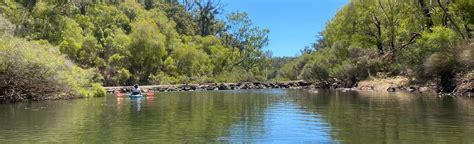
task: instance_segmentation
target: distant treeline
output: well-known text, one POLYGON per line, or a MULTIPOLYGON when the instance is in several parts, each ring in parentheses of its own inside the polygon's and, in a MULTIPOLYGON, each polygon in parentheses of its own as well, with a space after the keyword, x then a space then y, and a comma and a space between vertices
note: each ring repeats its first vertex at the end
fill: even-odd
POLYGON ((315 41, 311 49, 306 49, 304 54, 284 66, 280 73, 280 77, 292 80, 297 79, 304 79, 310 81, 328 80, 336 78, 341 79, 353 84, 372 76, 383 75, 389 76, 402 75, 410 77, 414 83, 425 83, 432 80, 439 85, 441 91, 450 92, 456 87, 456 78, 474 79, 474 44, 472 40, 474 27, 474 2, 469 0, 352 0, 341 9, 331 21, 327 23, 325 30, 320 33, 320 37, 315 41))

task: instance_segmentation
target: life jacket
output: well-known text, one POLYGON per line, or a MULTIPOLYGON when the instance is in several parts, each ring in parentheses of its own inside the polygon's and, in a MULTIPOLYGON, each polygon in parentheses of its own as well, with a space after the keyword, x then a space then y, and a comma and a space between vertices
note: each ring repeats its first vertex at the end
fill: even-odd
POLYGON ((140 93, 140 91, 141 93, 140 88, 137 88, 133 87, 132 89, 132 93, 140 93))

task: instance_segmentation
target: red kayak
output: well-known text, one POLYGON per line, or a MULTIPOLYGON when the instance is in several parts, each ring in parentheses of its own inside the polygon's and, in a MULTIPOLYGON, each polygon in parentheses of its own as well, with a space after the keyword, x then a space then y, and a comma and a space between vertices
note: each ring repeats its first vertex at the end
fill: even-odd
POLYGON ((154 91, 151 89, 149 89, 146 94, 148 96, 154 96, 154 91))

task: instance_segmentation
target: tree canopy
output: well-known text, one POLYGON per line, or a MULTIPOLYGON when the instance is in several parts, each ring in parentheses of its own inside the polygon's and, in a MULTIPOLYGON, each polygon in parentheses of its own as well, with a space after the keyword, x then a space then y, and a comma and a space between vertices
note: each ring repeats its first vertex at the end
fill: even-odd
POLYGON ((230 13, 226 19, 218 19, 218 15, 223 15, 223 5, 220 1, 208 0, 201 1, 195 0, 179 2, 175 0, 143 0, 135 1, 101 0, 41 1, 7 0, 0 3, 0 13, 15 25, 14 35, 31 41, 36 40, 45 40, 50 44, 59 47, 60 52, 83 69, 95 69, 100 76, 105 85, 122 85, 135 83, 148 84, 196 83, 215 82, 225 79, 227 81, 252 81, 267 74, 262 69, 270 65, 268 53, 261 49, 268 44, 268 29, 263 29, 253 25, 246 13, 236 12, 230 13), (247 79, 236 79, 244 74, 251 77, 247 79), (236 75, 230 80, 228 75, 236 75))
MULTIPOLYGON (((314 44, 314 51, 309 51, 285 65, 280 72, 280 76, 289 79, 303 79, 311 81, 336 78, 355 82, 384 72, 389 75, 404 75, 412 77, 417 81, 423 81, 427 79, 439 79, 440 83, 453 84, 449 80, 457 73, 472 73, 472 62, 463 61, 460 59, 474 59, 472 52, 473 47, 472 38, 474 24, 472 20, 474 11, 474 2, 467 0, 388 0, 352 0, 341 9, 332 20, 327 23, 326 27, 314 44)), ((452 88, 444 88, 449 92, 452 88)))

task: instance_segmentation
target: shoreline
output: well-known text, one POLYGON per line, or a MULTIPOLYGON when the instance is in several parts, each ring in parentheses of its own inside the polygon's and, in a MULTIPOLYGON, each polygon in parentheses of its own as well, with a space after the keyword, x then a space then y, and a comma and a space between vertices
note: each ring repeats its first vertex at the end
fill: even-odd
MULTIPOLYGON (((148 85, 140 86, 141 90, 144 92, 151 89, 155 92, 163 92, 184 91, 208 91, 227 90, 250 89, 263 89, 276 88, 299 89, 308 89, 323 88, 327 87, 322 83, 318 82, 293 81, 292 81, 287 82, 252 82, 230 83, 218 83, 196 84, 188 84, 166 85, 148 85)), ((112 93, 116 91, 125 92, 129 92, 131 87, 132 86, 121 86, 105 87, 104 87, 108 93, 112 93)))
MULTIPOLYGON (((317 82, 295 81, 290 81, 286 82, 251 82, 229 83, 218 83, 196 84, 187 84, 165 85, 148 85, 140 86, 142 91, 145 92, 149 90, 153 90, 155 92, 170 92, 193 91, 208 91, 229 90, 252 89, 305 89, 315 93, 314 89, 331 89, 340 91, 344 92, 349 91, 356 91, 379 92, 394 93, 398 92, 415 93, 427 93, 436 94, 439 96, 461 96, 470 97, 474 96, 474 93, 470 91, 461 93, 457 92, 447 93, 442 93, 438 92, 436 86, 430 85, 388 85, 382 86, 381 87, 382 83, 377 83, 373 85, 367 85, 362 81, 355 84, 355 87, 344 87, 345 83, 337 82, 317 82)), ((120 86, 104 87, 108 93, 113 93, 117 91, 124 92, 129 92, 132 86, 120 86)))

